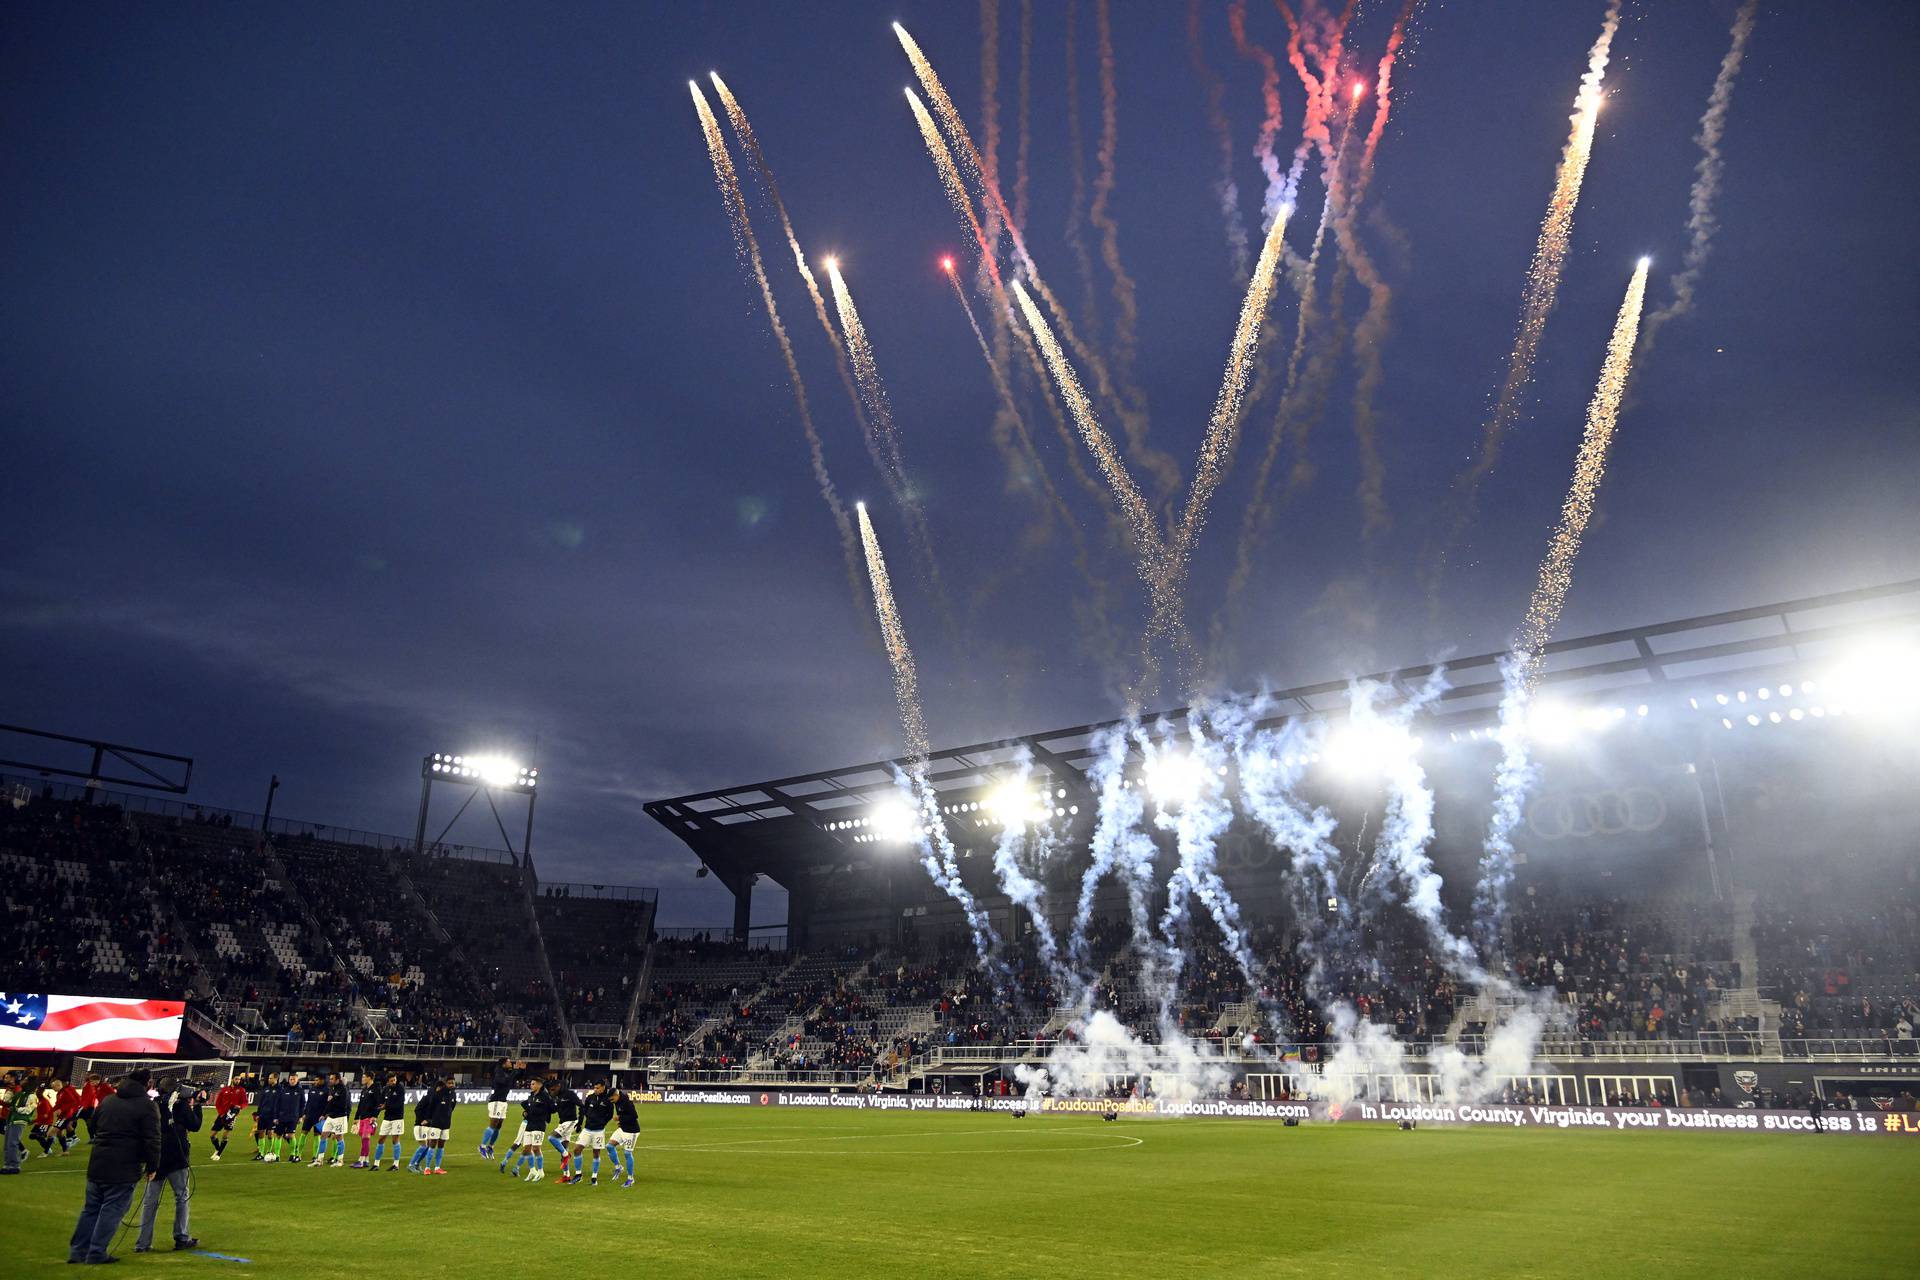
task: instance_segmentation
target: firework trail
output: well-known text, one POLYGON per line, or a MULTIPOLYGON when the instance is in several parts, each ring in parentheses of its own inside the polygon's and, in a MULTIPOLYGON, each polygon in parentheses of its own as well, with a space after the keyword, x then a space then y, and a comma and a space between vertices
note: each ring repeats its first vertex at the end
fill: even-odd
POLYGON ((1758 0, 1746 0, 1733 21, 1730 47, 1723 58, 1695 140, 1702 153, 1690 194, 1689 243, 1683 255, 1683 270, 1669 278, 1673 301, 1647 315, 1641 330, 1641 355, 1651 350, 1657 332, 1667 321, 1691 310, 1696 289, 1719 225, 1714 206, 1721 183, 1723 164, 1720 147, 1732 101, 1734 85, 1755 23, 1758 0))
MULTIPOLYGON (((1005 314, 1011 305, 986 235, 947 144, 923 102, 909 87, 905 92, 924 141, 943 186, 955 210, 980 249, 997 315, 1005 314)), ((1085 471, 1078 458, 1079 445, 1054 400, 1043 393, 1043 398, 1065 448, 1069 467, 1077 479, 1099 503, 1111 510, 1111 495, 1085 471)), ((1022 328, 1011 326, 1026 350, 1029 362, 1043 388, 1050 381, 1042 357, 1022 328)), ((985 354, 998 379, 1006 380, 1006 362, 1003 356, 990 348, 985 354)), ((1044 464, 1036 450, 1032 456, 1036 471, 1044 476, 1044 464)), ((979 327, 962 291, 961 299, 978 333, 979 327)), ((949 272, 958 291, 958 277, 949 272)))
POLYGON ((1389 116, 1391 104, 1392 73, 1405 38, 1406 28, 1420 0, 1407 0, 1396 18, 1378 66, 1374 93, 1375 115, 1364 143, 1358 171, 1353 184, 1355 199, 1360 198, 1370 183, 1377 153, 1389 116))
POLYGON ((1251 269, 1248 232, 1239 207, 1239 191, 1234 176, 1235 152, 1231 126, 1224 109, 1225 83, 1206 60, 1201 18, 1201 0, 1190 0, 1187 27, 1190 61, 1203 90, 1210 125, 1220 152, 1220 176, 1214 185, 1224 221, 1233 279, 1246 280, 1251 269))
MULTIPOLYGON (((1167 550, 1146 503, 1110 437, 1100 425, 1085 392, 1041 312, 1018 280, 1011 289, 1085 444, 1124 515, 1137 560, 1137 570, 1151 597, 1154 622, 1152 635, 1167 637, 1180 660, 1187 661, 1190 648, 1178 595, 1167 593, 1167 550)), ((1159 669, 1152 644, 1143 654, 1144 671, 1137 691, 1143 694, 1155 689, 1159 669)))
POLYGON ((1529 680, 1537 676, 1544 649, 1558 621, 1571 581, 1571 573, 1604 473, 1606 461, 1630 369, 1641 316, 1650 258, 1640 259, 1616 319, 1597 387, 1589 406, 1582 440, 1575 462, 1573 478, 1529 604, 1516 646, 1529 662, 1529 680))
MULTIPOLYGON (((1106 402, 1116 405, 1125 423, 1128 411, 1115 388, 1105 361, 1079 338, 1064 308, 1047 284, 1027 248, 1022 233, 1013 221, 997 185, 985 181, 980 155, 963 121, 938 77, 912 36, 897 22, 893 28, 945 132, 957 144, 965 174, 980 186, 984 205, 998 211, 1000 227, 1006 232, 1021 270, 1053 316, 1062 337, 1092 375, 1097 391, 1106 402)), ((1173 463, 1163 454, 1154 455, 1170 469, 1173 463)), ((1179 479, 1174 469, 1174 484, 1179 479)))
POLYGON ((1088 185, 1085 168, 1086 143, 1080 107, 1079 70, 1077 47, 1077 0, 1067 0, 1065 15, 1065 81, 1069 143, 1070 197, 1064 229, 1065 238, 1076 262, 1082 290, 1082 314, 1090 332, 1097 331, 1099 324, 1092 260, 1082 229, 1083 212, 1087 201, 1088 185))
POLYGON ((911 88, 906 88, 906 95, 917 124, 946 194, 977 243, 983 266, 994 289, 1003 289, 1003 283, 997 263, 996 247, 975 213, 971 199, 952 154, 927 108, 911 88))
POLYGON ((1030 195, 1030 168, 1031 62, 1033 23, 1033 0, 1022 0, 1021 9, 1017 136, 1014 208, 1014 226, 1024 233, 1026 229, 1030 195))
POLYGON ((850 586, 860 595, 857 546, 852 525, 827 468, 822 442, 814 425, 803 380, 765 272, 763 259, 719 124, 696 83, 688 81, 723 202, 728 213, 737 254, 744 250, 744 258, 759 290, 773 332, 780 347, 808 449, 810 467, 839 532, 850 586))
POLYGON ((1194 543, 1203 527, 1211 499, 1229 469, 1236 448, 1250 371, 1272 292, 1290 209, 1283 206, 1269 229, 1243 300, 1221 385, 1202 442, 1186 506, 1166 549, 1155 614, 1149 624, 1148 640, 1173 637, 1194 543))
POLYGON ((942 610, 946 610, 946 598, 924 513, 912 494, 905 475, 895 422, 867 332, 835 260, 828 258, 825 263, 855 375, 874 434, 883 446, 874 459, 906 523, 915 554, 942 610))
POLYGON ((1498 726, 1494 734, 1502 752, 1495 773, 1494 801, 1485 838, 1473 908, 1474 935, 1482 950, 1490 956, 1501 954, 1509 891, 1513 878, 1515 851, 1512 836, 1523 815, 1523 802, 1537 775, 1528 751, 1527 714, 1531 693, 1527 656, 1512 654, 1501 662, 1503 689, 1498 726))
MULTIPOLYGON (((1246 0, 1233 0, 1228 12, 1230 30, 1238 56, 1257 64, 1261 71, 1261 88, 1263 103, 1263 117, 1256 139, 1254 153, 1266 178, 1269 197, 1278 189, 1281 179, 1279 159, 1274 148, 1282 122, 1282 105, 1279 87, 1280 75, 1276 60, 1268 50, 1248 37, 1246 27, 1246 0)), ((1265 207, 1269 222, 1274 215, 1273 207, 1265 207)))
POLYGON ((1640 259, 1619 312, 1587 418, 1568 491, 1511 657, 1502 667, 1504 686, 1498 737, 1502 751, 1495 778, 1495 803, 1485 839, 1474 906, 1476 937, 1490 953, 1498 946, 1506 916, 1507 892, 1513 878, 1514 850, 1511 836, 1522 815, 1522 804, 1535 775, 1527 750, 1526 713, 1542 663, 1570 587, 1573 564, 1592 513, 1625 390, 1640 325, 1650 259, 1640 259))
MULTIPOLYGON (((999 54, 998 45, 999 23, 998 0, 980 0, 982 146, 977 157, 983 181, 998 182, 1000 142, 999 111, 999 54)), ((991 242, 998 243, 1001 214, 990 206, 985 209, 986 231, 991 242)))
POLYGON ((761 148, 749 119, 735 97, 717 72, 710 72, 710 78, 720 98, 737 141, 753 163, 759 180, 770 198, 779 219, 797 268, 807 288, 817 319, 833 350, 839 376, 858 425, 875 465, 885 473, 888 467, 882 458, 882 442, 876 437, 873 424, 864 410, 845 346, 829 315, 825 300, 814 273, 803 252, 773 171, 761 148))
POLYGON ((1150 511, 1112 440, 1099 423, 1088 397, 1043 316, 1018 280, 1012 283, 1012 291, 1085 444, 1126 517, 1141 563, 1141 577, 1150 583, 1158 580, 1157 566, 1163 546, 1150 511))
POLYGON ((1117 65, 1112 34, 1109 0, 1098 0, 1096 11, 1102 127, 1097 153, 1098 166, 1088 219, 1100 233, 1101 257, 1110 277, 1115 311, 1112 335, 1114 378, 1124 396, 1116 403, 1130 454, 1166 493, 1176 491, 1182 478, 1173 458, 1149 444, 1146 398, 1133 376, 1137 360, 1139 307, 1135 282, 1125 268, 1119 245, 1119 228, 1109 206, 1117 184, 1118 109, 1116 75, 1117 65))
POLYGON ((1590 49, 1571 119, 1571 130, 1556 172, 1554 187, 1523 288, 1520 321, 1507 372, 1492 412, 1484 426, 1477 459, 1458 481, 1460 507, 1441 555, 1450 550, 1472 519, 1476 489, 1497 463, 1502 442, 1523 409, 1545 323, 1553 307, 1570 241, 1571 229, 1603 99, 1602 86, 1620 16, 1620 0, 1609 0, 1600 34, 1590 49))
MULTIPOLYGON (((1336 233, 1342 253, 1367 296, 1367 304, 1352 336, 1357 372, 1353 398, 1353 422, 1361 465, 1359 496, 1363 514, 1363 537, 1377 536, 1390 526, 1391 520, 1384 493, 1384 465, 1378 445, 1377 396, 1385 377, 1382 350, 1390 324, 1392 292, 1358 238, 1357 216, 1391 109, 1391 76, 1407 23, 1418 0, 1406 0, 1393 26, 1376 75, 1374 117, 1353 175, 1347 179, 1336 222, 1336 233)), ((1364 86, 1354 83, 1353 106, 1357 110, 1364 86)))
MULTIPOLYGON (((1020 453, 1014 456, 1029 466, 1047 504, 1067 530, 1074 545, 1076 566, 1093 594, 1092 607, 1098 629, 1103 637, 1110 630, 1106 620, 1106 585, 1094 572, 1084 534, 1042 463, 1003 367, 997 361, 956 273, 950 268, 946 273, 986 362, 1000 406, 999 419, 1005 421, 1014 440, 1018 442, 1020 453)), ((1070 452, 1070 464, 1105 503, 1107 496, 1079 465, 1077 458, 1070 452)), ((1076 443, 1069 437, 1066 442, 1071 451, 1076 443)))
POLYGON ((957 855, 939 812, 937 794, 926 777, 930 742, 918 693, 917 670, 891 586, 886 563, 864 503, 855 504, 874 606, 892 671, 896 700, 909 759, 906 768, 896 774, 896 782, 917 814, 916 836, 922 864, 938 886, 959 904, 967 918, 982 965, 997 973, 999 940, 987 916, 960 878, 957 855))

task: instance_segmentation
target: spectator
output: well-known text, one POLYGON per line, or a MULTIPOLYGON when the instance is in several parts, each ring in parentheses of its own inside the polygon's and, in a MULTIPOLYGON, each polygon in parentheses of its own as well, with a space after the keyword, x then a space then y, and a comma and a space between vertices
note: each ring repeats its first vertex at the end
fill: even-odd
POLYGON ((144 1068, 131 1072, 97 1110, 95 1139, 89 1160, 84 1205, 69 1243, 69 1263, 100 1264, 115 1260, 107 1252, 131 1201, 135 1186, 145 1177, 150 1179, 160 1163, 160 1122, 158 1112, 147 1093, 152 1074, 144 1068))

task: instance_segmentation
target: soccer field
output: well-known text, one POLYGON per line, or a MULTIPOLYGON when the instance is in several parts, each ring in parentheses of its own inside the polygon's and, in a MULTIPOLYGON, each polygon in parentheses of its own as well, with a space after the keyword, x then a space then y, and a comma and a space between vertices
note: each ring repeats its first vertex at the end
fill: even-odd
MULTIPOLYGON (((1010 1275, 1615 1276, 1914 1276, 1920 1247, 1920 1147, 1901 1139, 1706 1133, 1639 1134, 1308 1125, 1292 1129, 1265 1122, 826 1111, 655 1105, 644 1109, 637 1185, 559 1186, 550 1150, 547 1182, 526 1186, 476 1155, 482 1109, 462 1107, 443 1177, 256 1164, 241 1141, 221 1164, 207 1162, 206 1132, 196 1135, 193 1227, 205 1250, 250 1260, 246 1269, 302 1276, 674 1275, 889 1277, 1010 1275)), ((0 1275, 59 1272, 83 1190, 84 1144, 67 1157, 30 1160, 26 1174, 0 1182, 0 1275)), ((170 1251, 170 1201, 164 1198, 154 1254, 134 1258, 130 1229, 117 1251, 132 1265, 179 1274, 241 1268, 242 1263, 170 1251)))

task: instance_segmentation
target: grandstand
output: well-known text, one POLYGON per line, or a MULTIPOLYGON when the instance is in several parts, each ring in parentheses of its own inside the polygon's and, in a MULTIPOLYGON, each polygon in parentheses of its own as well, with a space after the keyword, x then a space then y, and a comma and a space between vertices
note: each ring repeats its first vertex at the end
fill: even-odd
MULTIPOLYGON (((734 922, 712 929, 658 928, 656 890, 546 882, 511 854, 392 837, 25 778, 0 779, 0 852, 7 921, 0 966, 52 989, 189 998, 190 1051, 255 1061, 485 1061, 506 1052, 547 1062, 647 1066, 656 1085, 838 1087, 906 1091, 998 1089, 1076 1030, 1037 953, 1035 921, 1000 892, 989 867, 995 832, 988 799, 1016 749, 1032 752, 1062 827, 1083 837, 1091 808, 1085 770, 1094 725, 936 753, 932 774, 970 886, 1006 944, 1007 983, 982 973, 958 910, 872 818, 893 787, 886 762, 658 802, 648 808, 737 894, 734 922), (752 926, 751 884, 765 874, 789 891, 785 924, 752 926)), ((1791 1098, 1814 1088, 1883 1091, 1920 1084, 1913 1027, 1920 990, 1920 818, 1907 761, 1826 711, 1812 679, 1860 635, 1915 626, 1920 582, 1572 640, 1553 646, 1546 685, 1558 696, 1610 710, 1597 730, 1547 758, 1520 841, 1520 879, 1504 952, 1523 987, 1554 990, 1566 1016, 1543 1040, 1541 1074, 1512 1082, 1517 1093, 1560 1101, 1791 1098)), ((1250 988, 1209 923, 1193 927, 1178 999, 1182 1030, 1238 1066, 1237 1087, 1258 1098, 1287 1090, 1273 1056, 1313 1065, 1330 1039, 1324 1011, 1310 995, 1282 855, 1237 827, 1220 842, 1222 874, 1244 910, 1262 981, 1250 988), (1291 1036, 1273 1044, 1261 1006, 1280 1009, 1291 1036)), ((1407 1047, 1406 1070, 1368 1085, 1381 1098, 1421 1098, 1434 1088, 1423 1062, 1441 1048, 1477 1052, 1500 1004, 1447 974, 1403 912, 1371 917, 1334 976, 1337 990, 1407 1047)), ((1453 686, 1420 721, 1438 804, 1434 856, 1451 885, 1470 887, 1487 796, 1495 655, 1452 663, 1453 686)), ((1118 889, 1098 894, 1086 945, 1098 1006, 1145 1035, 1152 1024, 1118 889)), ((1339 717, 1348 686, 1334 682, 1273 696, 1273 717, 1339 717)), ((1069 903, 1084 865, 1068 858, 1040 870, 1052 903, 1069 903)), ((1322 801, 1364 830, 1367 798, 1329 785, 1322 801)), ((1426 675, 1419 669, 1379 677, 1403 691, 1426 675)))

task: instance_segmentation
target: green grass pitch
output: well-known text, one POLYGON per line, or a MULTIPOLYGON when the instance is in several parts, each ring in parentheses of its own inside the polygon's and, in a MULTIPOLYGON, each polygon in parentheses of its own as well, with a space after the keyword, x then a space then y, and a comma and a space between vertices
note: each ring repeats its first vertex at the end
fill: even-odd
MULTIPOLYGON (((1920 1275, 1920 1145, 1903 1139, 1731 1134, 1566 1132, 1275 1124, 1253 1121, 852 1112, 654 1105, 644 1108, 637 1186, 558 1186, 551 1152, 546 1183, 529 1186, 504 1176, 474 1151, 485 1119, 479 1107, 462 1107, 442 1177, 254 1164, 244 1139, 212 1165, 204 1131, 196 1136, 193 1226, 205 1249, 251 1260, 247 1265, 170 1251, 170 1198, 163 1196, 156 1253, 134 1258, 130 1230, 118 1250, 135 1274, 269 1273, 301 1277, 732 1276, 912 1277, 1209 1275, 1346 1277, 1443 1276, 1871 1277, 1920 1275)), ((0 1180, 0 1275, 64 1274, 65 1242, 83 1195, 84 1144, 65 1158, 31 1159, 23 1176, 0 1180)))

